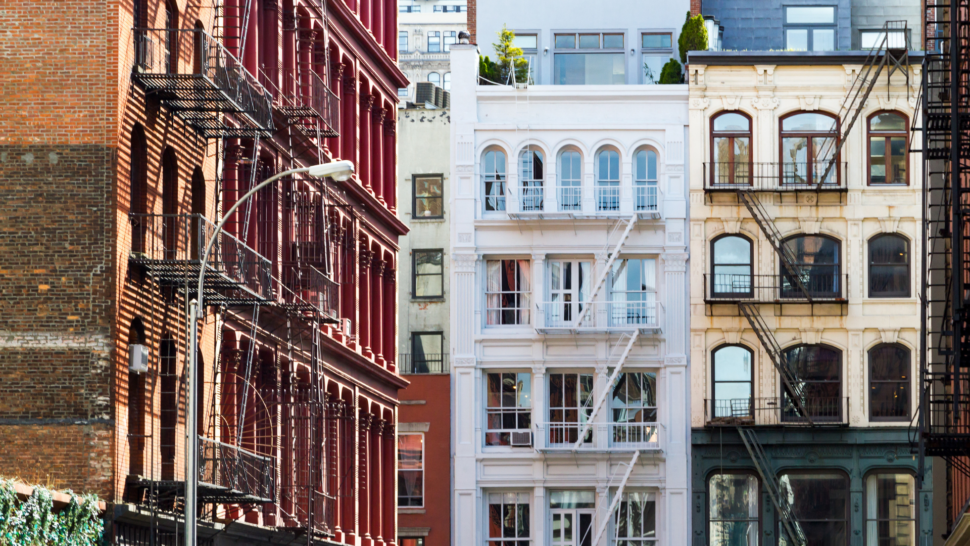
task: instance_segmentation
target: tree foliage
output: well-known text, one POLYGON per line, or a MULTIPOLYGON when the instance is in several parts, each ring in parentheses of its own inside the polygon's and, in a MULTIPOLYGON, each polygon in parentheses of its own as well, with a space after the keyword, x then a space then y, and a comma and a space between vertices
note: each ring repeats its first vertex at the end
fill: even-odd
MULTIPOLYGON (((522 49, 514 45, 515 34, 503 25, 503 29, 498 33, 499 42, 492 44, 498 60, 494 63, 496 79, 488 78, 497 83, 508 84, 513 83, 512 73, 516 83, 527 83, 528 73, 528 61, 524 58, 522 49)), ((484 61, 489 62, 487 56, 484 61)))
POLYGON ((68 506, 56 513, 53 509, 53 497, 50 491, 40 486, 35 486, 32 495, 21 503, 12 482, 0 479, 0 546, 97 546, 101 544, 103 532, 103 522, 99 515, 98 500, 94 495, 77 496, 69 490, 70 501, 68 506))
POLYGON ((703 17, 699 15, 692 17, 688 11, 686 20, 682 28, 678 41, 680 59, 682 63, 687 64, 687 55, 689 51, 704 51, 708 49, 708 34, 703 17))

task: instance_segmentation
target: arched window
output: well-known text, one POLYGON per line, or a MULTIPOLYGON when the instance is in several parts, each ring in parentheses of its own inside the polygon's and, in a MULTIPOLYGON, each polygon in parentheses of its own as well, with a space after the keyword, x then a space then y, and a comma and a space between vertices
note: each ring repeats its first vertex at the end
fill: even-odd
POLYGON ((530 147, 521 152, 519 158, 519 178, 521 190, 521 211, 542 211, 543 200, 544 158, 542 151, 536 148, 530 147))
POLYGON ((712 265, 710 289, 712 298, 743 298, 752 296, 753 264, 753 246, 750 240, 745 237, 736 235, 724 235, 712 241, 712 265))
POLYGON ((795 382, 796 393, 789 392, 787 388, 783 388, 782 421, 791 422, 800 422, 805 420, 793 396, 799 400, 803 409, 814 422, 832 421, 837 422, 842 421, 843 407, 841 380, 842 364, 842 353, 837 349, 823 345, 799 345, 783 351, 784 356, 795 382))
POLYGON ((901 344, 880 344, 869 350, 869 398, 870 420, 883 421, 910 421, 910 404, 911 352, 901 344))
POLYGON ((619 155, 617 151, 610 149, 603 149, 596 154, 596 193, 597 211, 619 211, 620 191, 619 155))
MULTIPOLYGON (((128 377, 128 392, 127 401, 128 423, 129 468, 128 473, 132 475, 143 475, 144 471, 145 421, 144 417, 145 403, 145 383, 143 375, 129 370, 128 377)), ((140 318, 134 318, 129 326, 128 340, 129 348, 133 345, 146 345, 146 337, 143 323, 140 318)))
POLYGON ((436 72, 432 72, 428 74, 428 81, 434 84, 435 85, 440 87, 441 83, 441 75, 436 72))
POLYGON ((503 151, 497 150, 489 150, 484 154, 482 162, 482 173, 484 189, 485 212, 506 211, 506 198, 505 194, 506 178, 506 157, 503 151))
POLYGON ((166 334, 162 339, 160 346, 160 434, 161 474, 163 480, 175 480, 176 445, 178 417, 178 396, 177 349, 176 344, 172 337, 166 334))
POLYGON ((448 72, 444 74, 443 81, 443 89, 446 91, 450 91, 451 79, 451 72, 448 72))
POLYGON ((714 419, 725 418, 737 419, 754 417, 752 404, 754 392, 753 387, 754 374, 752 352, 743 346, 735 345, 728 345, 717 348, 712 355, 712 385, 711 414, 714 419))
POLYGON ((558 177, 559 193, 558 198, 560 211, 581 211, 582 207, 582 156, 578 151, 571 149, 560 152, 559 159, 558 177))
POLYGON ((908 185, 908 139, 907 120, 902 114, 894 112, 882 112, 871 115, 868 120, 869 128, 869 184, 895 184, 908 185))
POLYGON ((840 184, 840 170, 837 160, 823 182, 821 180, 837 148, 839 123, 837 118, 828 114, 797 112, 781 119, 781 184, 785 186, 801 186, 812 187, 821 183, 835 185, 840 184))
POLYGON ((658 211, 658 179, 657 152, 651 149, 641 149, 636 152, 634 159, 635 205, 637 211, 658 211))
POLYGON ((910 297, 910 254, 909 241, 902 236, 891 234, 884 234, 872 238, 869 242, 869 297, 875 298, 886 297, 910 297))
POLYGON ((193 173, 192 180, 191 210, 193 217, 190 221, 190 228, 191 240, 190 245, 193 259, 201 259, 200 251, 204 251, 205 241, 202 241, 203 233, 200 229, 206 214, 206 182, 201 168, 196 167, 193 173))
POLYGON ((752 163, 751 148, 751 121, 747 115, 739 112, 723 112, 713 117, 711 123, 711 156, 710 183, 711 187, 724 186, 748 186, 752 183, 751 174, 752 163))
POLYGON ((710 546, 759 546, 760 542, 760 512, 759 508, 760 490, 758 477, 753 474, 739 472, 712 474, 708 482, 709 492, 710 546))
MULTIPOLYGON (((783 244, 785 251, 792 257, 795 267, 802 273, 798 279, 814 298, 836 299, 841 297, 842 285, 840 266, 840 242, 834 239, 818 235, 801 235, 787 239, 783 244)), ((779 270, 782 276, 782 298, 800 298, 804 297, 795 280, 780 259, 779 270)))
POLYGON ((162 170, 162 179, 163 185, 162 192, 163 216, 162 220, 163 232, 164 259, 176 259, 177 255, 179 239, 178 205, 178 164, 176 154, 173 148, 167 147, 163 155, 162 170))
POLYGON ((145 252, 145 237, 149 224, 147 215, 147 143, 143 127, 139 124, 135 124, 132 132, 131 141, 130 176, 130 193, 131 197, 130 210, 132 229, 132 252, 139 253, 145 252))

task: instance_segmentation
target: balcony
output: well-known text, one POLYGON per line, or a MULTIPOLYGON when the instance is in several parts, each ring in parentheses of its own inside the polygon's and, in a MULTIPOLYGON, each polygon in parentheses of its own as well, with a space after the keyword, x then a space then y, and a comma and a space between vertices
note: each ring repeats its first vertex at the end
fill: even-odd
POLYGON ((537 331, 543 334, 626 331, 638 330, 645 334, 658 334, 662 332, 662 327, 664 307, 659 301, 638 301, 576 302, 563 301, 538 303, 540 314, 537 320, 537 331), (577 321, 585 306, 591 307, 580 325, 577 321))
POLYGON ((199 498, 205 502, 212 503, 271 503, 275 501, 275 479, 276 473, 275 462, 273 458, 256 454, 232 445, 201 437, 199 437, 199 498))
POLYGON ((735 192, 739 190, 749 190, 765 192, 847 192, 847 162, 837 162, 823 182, 821 179, 828 165, 828 161, 813 161, 811 162, 775 162, 765 163, 705 162, 703 182, 705 192, 735 192))
POLYGON ((536 424, 536 449, 549 453, 564 452, 643 451, 661 451, 660 426, 657 422, 601 423, 594 423, 587 432, 585 441, 576 449, 576 442, 583 428, 583 423, 540 423, 536 424))
POLYGON ((269 136, 273 131, 271 96, 267 91, 218 40, 199 29, 157 29, 135 28, 134 33, 135 64, 132 71, 132 80, 144 89, 146 93, 159 99, 163 105, 196 130, 204 138, 269 136), (232 114, 232 120, 228 120, 224 114, 232 114))
POLYGON ((450 373, 449 362, 447 353, 437 354, 426 354, 421 355, 403 354, 398 354, 398 370, 401 375, 416 375, 439 374, 446 374, 450 373))
MULTIPOLYGON (((788 274, 760 275, 733 274, 704 274, 705 304, 732 304, 744 302, 779 304, 806 304, 810 302, 788 274)), ((811 303, 847 303, 848 275, 831 272, 813 271, 801 275, 801 281, 811 296, 811 303)))
POLYGON ((950 374, 943 372, 926 372, 924 379, 926 391, 923 396, 926 412, 924 419, 924 434, 927 455, 951 457, 955 455, 965 455, 967 447, 970 443, 970 393, 966 392, 967 384, 965 379, 960 379, 963 392, 952 393, 954 380, 950 374))
MULTIPOLYGON (((129 214, 132 231, 132 248, 129 261, 142 267, 163 286, 183 286, 189 294, 194 294, 198 276, 201 270, 201 257, 207 243, 215 231, 215 225, 200 214, 179 215, 129 214)), ((271 303, 273 299, 272 291, 271 262, 238 239, 221 230, 211 250, 205 267, 204 288, 205 301, 212 304, 243 305, 271 303)))
POLYGON ((291 263, 284 264, 282 270, 281 295, 283 306, 299 311, 307 312, 318 315, 324 323, 338 323, 339 285, 311 265, 291 263))
MULTIPOLYGON (((324 138, 337 137, 339 133, 339 99, 330 89, 321 77, 314 72, 310 71, 298 77, 291 76, 284 87, 289 91, 285 93, 276 93, 277 99, 273 104, 306 136, 314 138, 318 136, 324 138)), ((272 84, 266 86, 272 89, 272 84)))
MULTIPOLYGON (((530 182, 529 186, 519 187, 508 201, 508 211, 510 218, 519 220, 540 219, 562 219, 630 216, 635 213, 642 219, 658 220, 662 218, 662 195, 657 185, 637 185, 631 188, 618 186, 598 186, 589 189, 593 192, 584 205, 583 186, 560 186, 547 188, 530 182)), ((508 187, 503 182, 501 191, 508 187)))
POLYGON ((706 399, 704 407, 706 427, 764 426, 805 426, 814 425, 843 426, 848 425, 849 407, 849 397, 812 397, 803 402, 804 416, 787 396, 770 398, 706 399))

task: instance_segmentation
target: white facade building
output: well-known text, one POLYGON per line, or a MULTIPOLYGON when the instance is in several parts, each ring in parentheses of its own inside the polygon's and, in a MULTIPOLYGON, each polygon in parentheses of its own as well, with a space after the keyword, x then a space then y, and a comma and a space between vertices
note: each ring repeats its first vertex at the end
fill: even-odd
MULTIPOLYGON (((455 545, 605 546, 627 538, 627 544, 686 545, 690 540, 690 497, 686 155, 688 96, 687 85, 641 85, 631 76, 625 85, 532 85, 525 89, 477 84, 478 50, 474 44, 452 46, 452 184, 449 190, 451 250, 451 352, 454 401, 454 455, 453 541, 455 545)), ((626 44, 642 40, 638 22, 612 23, 588 30, 588 34, 620 34, 626 44)), ((528 23, 541 42, 554 41, 556 32, 543 17, 533 16, 528 23)), ((631 6, 614 10, 614 18, 625 20, 644 8, 631 6)), ((478 24, 478 39, 488 45, 496 30, 478 24)), ((669 27, 680 27, 687 3, 669 19, 669 27)), ((479 6, 479 17, 489 17, 494 5, 479 6)), ((571 33, 586 35, 573 18, 571 33)))
POLYGON ((415 84, 419 82, 431 82, 447 91, 450 90, 451 71, 449 54, 451 45, 457 43, 457 34, 467 28, 467 9, 466 0, 399 0, 398 33, 399 66, 410 82, 409 87, 399 89, 400 108, 404 107, 407 101, 415 101, 415 84))

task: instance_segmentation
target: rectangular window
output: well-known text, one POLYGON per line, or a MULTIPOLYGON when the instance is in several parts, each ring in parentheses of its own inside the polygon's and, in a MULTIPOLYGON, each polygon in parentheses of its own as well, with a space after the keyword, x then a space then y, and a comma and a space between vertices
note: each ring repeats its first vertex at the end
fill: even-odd
POLYGON ((420 13, 421 9, 421 5, 406 6, 408 5, 400 5, 399 8, 399 13, 420 13))
POLYGON ((513 44, 523 50, 523 55, 529 63, 529 83, 535 83, 538 70, 538 36, 534 34, 516 34, 513 44))
POLYGON ((786 48, 790 50, 803 51, 832 51, 837 49, 836 6, 787 6, 785 10, 785 28, 786 48))
POLYGON ((406 87, 404 88, 398 88, 398 97, 404 98, 408 96, 408 88, 406 87))
POLYGON ((399 43, 398 47, 399 53, 407 53, 408 49, 408 31, 399 31, 399 43))
POLYGON ((860 31, 861 49, 868 50, 874 48, 879 48, 885 45, 889 48, 896 49, 907 48, 905 31, 890 31, 887 41, 885 37, 887 35, 880 30, 864 30, 860 31))
MULTIPOLYGON (((426 219, 443 218, 443 179, 440 175, 428 176, 415 175, 413 187, 414 191, 413 218, 418 219, 426 219)), ((450 72, 446 76, 446 83, 450 78, 450 72)))
MULTIPOLYGON (((798 515, 798 521, 807 539, 807 544, 824 544, 832 546, 846 546, 848 542, 848 526, 849 486, 848 479, 841 474, 822 474, 784 473, 780 475, 779 484, 782 498, 793 499, 792 508, 793 512, 798 515)), ((787 538, 787 534, 778 529, 779 544, 783 546, 795 546, 787 538)))
POLYGON ((441 39, 439 31, 428 31, 428 46, 427 53, 441 53, 441 39))
MULTIPOLYGON (((554 373, 549 375, 549 445, 562 444, 574 444, 578 440, 580 432, 592 414, 593 374, 565 373, 554 373)), ((584 443, 592 443, 592 430, 588 430, 584 438, 584 443)))
POLYGON ((424 482, 423 478, 424 458, 424 435, 420 433, 398 433, 398 507, 423 507, 423 489, 424 482))
POLYGON ((438 298, 443 297, 443 250, 415 250, 412 252, 414 269, 413 278, 413 298, 438 298))
POLYGON ((657 542, 656 525, 656 497, 655 493, 639 492, 625 492, 622 497, 615 515, 614 521, 616 544, 622 544, 626 546, 636 546, 653 545, 657 542))
POLYGON ((488 493, 488 511, 487 546, 527 546, 531 543, 530 536, 530 501, 528 493, 488 493))
POLYGON ((641 67, 642 79, 641 83, 648 84, 658 84, 663 66, 673 57, 672 38, 671 33, 643 33, 641 36, 641 67))
POLYGON ((710 545, 727 546, 737 544, 759 546, 759 484, 756 476, 743 474, 714 474, 709 480, 709 535, 711 539, 710 545))
POLYGON ((620 375, 611 395, 611 441, 615 444, 657 444, 659 440, 657 426, 657 396, 656 373, 648 372, 627 372, 620 375))
POLYGON ((486 425, 485 442, 487 446, 511 446, 528 447, 532 446, 531 423, 531 373, 505 372, 503 373, 487 373, 486 378, 486 425))
POLYGON ((438 5, 434 6, 433 7, 433 12, 437 13, 444 12, 444 6, 438 5))
POLYGON ((487 325, 526 325, 530 323, 531 300, 531 262, 527 260, 487 260, 486 265, 486 301, 487 325))
POLYGON ((610 326, 649 325, 657 323, 656 283, 656 259, 619 259, 614 262, 611 273, 609 312, 610 326))
POLYGON ((444 31, 443 34, 444 51, 446 52, 450 51, 450 46, 456 43, 456 31, 444 31))
POLYGON ((403 369, 401 373, 421 374, 436 373, 447 373, 444 364, 443 335, 439 332, 427 333, 415 331, 412 335, 411 360, 408 371, 403 369))
POLYGON ((624 38, 623 34, 576 33, 578 34, 555 34, 554 75, 554 83, 560 85, 618 85, 626 83, 625 69, 624 38))
POLYGON ((672 45, 671 35, 668 33, 644 33, 642 36, 642 49, 671 49, 672 45))
POLYGON ((866 544, 901 546, 916 546, 915 495, 915 481, 913 476, 906 474, 876 474, 866 477, 866 544))
MULTIPOLYGON (((590 305, 591 261, 557 260, 549 260, 549 302, 546 306, 545 322, 547 327, 565 327, 574 325, 585 305, 590 305)), ((595 319, 594 313, 588 312, 583 322, 583 326, 592 326, 595 319)))
POLYGON ((551 546, 583 546, 592 545, 595 533, 593 526, 593 518, 595 511, 595 492, 587 490, 551 491, 549 504, 551 520, 551 546))

